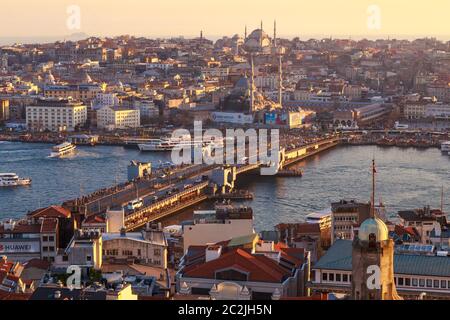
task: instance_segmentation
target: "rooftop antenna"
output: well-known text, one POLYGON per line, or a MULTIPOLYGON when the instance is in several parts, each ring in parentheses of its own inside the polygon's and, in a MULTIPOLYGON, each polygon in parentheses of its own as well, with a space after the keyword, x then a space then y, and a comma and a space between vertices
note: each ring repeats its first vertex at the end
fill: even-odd
POLYGON ((372 162, 372 188, 371 207, 371 216, 374 220, 375 216, 375 198, 376 176, 376 172, 377 174, 375 163, 375 159, 373 159, 372 162))

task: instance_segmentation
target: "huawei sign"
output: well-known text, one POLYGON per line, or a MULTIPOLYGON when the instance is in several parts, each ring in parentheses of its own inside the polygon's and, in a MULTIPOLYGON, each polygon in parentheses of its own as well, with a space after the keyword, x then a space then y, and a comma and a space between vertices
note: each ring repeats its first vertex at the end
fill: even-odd
POLYGON ((25 242, 21 243, 3 244, 0 244, 0 253, 39 253, 40 251, 40 246, 39 242, 25 242))

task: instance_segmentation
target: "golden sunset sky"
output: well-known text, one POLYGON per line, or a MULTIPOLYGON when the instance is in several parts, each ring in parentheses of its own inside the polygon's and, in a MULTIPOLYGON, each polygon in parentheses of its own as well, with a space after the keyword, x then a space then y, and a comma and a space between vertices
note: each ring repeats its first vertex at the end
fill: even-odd
POLYGON ((324 36, 365 36, 374 37, 383 35, 434 36, 446 36, 450 34, 450 0, 370 0, 322 0, 318 1, 292 0, 228 0, 224 1, 192 0, 128 0, 124 1, 108 0, 15 0, 1 3, 0 37, 21 37, 66 35, 78 32, 83 32, 89 35, 106 36, 125 34, 144 36, 197 36, 202 29, 205 36, 231 35, 244 32, 244 25, 248 25, 249 32, 259 26, 259 21, 263 19, 266 32, 272 34, 274 18, 278 23, 278 35, 285 36, 319 35, 324 36), (81 30, 70 30, 66 23, 69 16, 66 11, 69 5, 78 5, 81 10, 81 30), (378 5, 381 13, 381 29, 369 29, 367 25, 369 5, 378 5))

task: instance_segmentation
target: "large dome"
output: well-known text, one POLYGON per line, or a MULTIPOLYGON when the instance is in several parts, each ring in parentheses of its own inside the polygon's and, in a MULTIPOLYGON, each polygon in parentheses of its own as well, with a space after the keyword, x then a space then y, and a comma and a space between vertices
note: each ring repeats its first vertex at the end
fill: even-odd
POLYGON ((253 51, 254 50, 262 50, 262 49, 270 46, 271 45, 271 41, 269 37, 264 31, 260 29, 256 29, 249 35, 245 42, 245 46, 247 50, 253 51))
POLYGON ((369 241, 370 235, 374 234, 377 242, 384 241, 389 239, 389 232, 387 227, 385 223, 381 219, 377 218, 369 218, 362 223, 359 229, 358 236, 359 240, 364 241, 369 241))

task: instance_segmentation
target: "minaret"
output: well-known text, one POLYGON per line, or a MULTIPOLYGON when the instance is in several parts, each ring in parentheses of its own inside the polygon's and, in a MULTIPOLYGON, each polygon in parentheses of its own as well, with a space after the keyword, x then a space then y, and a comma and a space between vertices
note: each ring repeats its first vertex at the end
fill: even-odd
POLYGON ((263 43, 263 22, 261 19, 261 24, 260 31, 261 35, 260 33, 260 46, 262 49, 263 43))
POLYGON ((277 46, 277 29, 276 20, 274 20, 274 33, 273 44, 276 49, 277 46))
POLYGON ((253 54, 251 54, 251 77, 250 100, 250 113, 253 113, 254 109, 254 98, 255 94, 254 89, 254 67, 253 54))
POLYGON ((278 93, 278 102, 281 108, 282 104, 282 95, 283 87, 282 80, 283 82, 282 64, 282 56, 280 52, 279 57, 279 81, 278 86, 279 84, 278 93))

